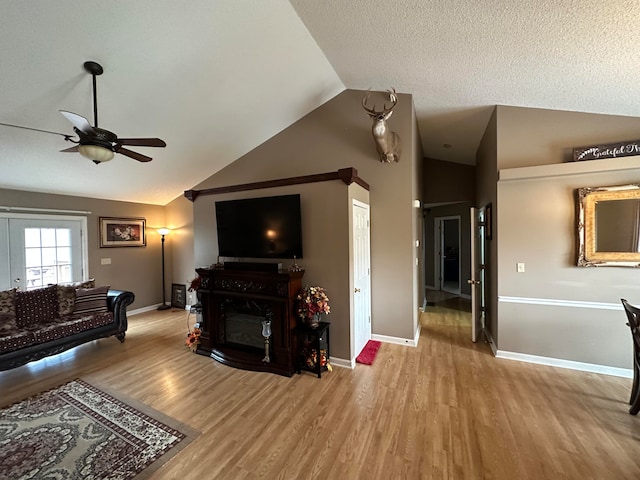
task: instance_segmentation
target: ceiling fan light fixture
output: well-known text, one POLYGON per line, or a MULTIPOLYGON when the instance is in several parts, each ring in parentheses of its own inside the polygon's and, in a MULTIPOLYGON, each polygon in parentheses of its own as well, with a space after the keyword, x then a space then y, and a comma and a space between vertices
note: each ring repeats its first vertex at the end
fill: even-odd
POLYGON ((81 155, 97 163, 100 163, 110 161, 114 156, 114 152, 107 148, 97 145, 80 145, 78 150, 81 155))

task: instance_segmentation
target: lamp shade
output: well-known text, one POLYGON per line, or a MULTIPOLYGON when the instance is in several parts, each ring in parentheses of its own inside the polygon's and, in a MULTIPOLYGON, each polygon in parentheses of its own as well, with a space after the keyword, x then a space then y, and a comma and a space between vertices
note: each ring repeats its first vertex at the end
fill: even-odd
POLYGON ((157 229, 157 231, 160 235, 164 236, 169 234, 171 230, 163 227, 164 228, 161 228, 157 229))
POLYGON ((97 145, 80 145, 78 149, 79 153, 83 156, 95 162, 106 162, 111 160, 114 156, 114 152, 107 148, 97 145))

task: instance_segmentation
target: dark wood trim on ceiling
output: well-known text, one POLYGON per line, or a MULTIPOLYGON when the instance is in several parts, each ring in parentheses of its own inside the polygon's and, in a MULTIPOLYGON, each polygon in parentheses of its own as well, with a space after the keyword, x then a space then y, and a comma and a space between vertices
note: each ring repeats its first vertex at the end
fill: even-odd
POLYGON ((356 169, 351 167, 332 172, 279 179, 243 184, 199 190, 188 190, 184 192, 184 196, 193 202, 199 195, 210 195, 267 188, 293 185, 338 180, 342 180, 347 186, 352 183, 356 183, 367 190, 370 189, 369 184, 360 178, 356 169))

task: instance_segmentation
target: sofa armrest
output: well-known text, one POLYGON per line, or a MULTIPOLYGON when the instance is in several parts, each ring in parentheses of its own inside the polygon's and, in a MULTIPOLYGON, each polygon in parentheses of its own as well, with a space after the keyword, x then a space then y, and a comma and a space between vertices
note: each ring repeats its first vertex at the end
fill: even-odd
POLYGON ((118 326, 118 330, 121 332, 125 332, 128 328, 126 310, 128 305, 132 304, 135 298, 134 292, 109 289, 107 296, 107 304, 109 311, 113 313, 114 321, 118 326))

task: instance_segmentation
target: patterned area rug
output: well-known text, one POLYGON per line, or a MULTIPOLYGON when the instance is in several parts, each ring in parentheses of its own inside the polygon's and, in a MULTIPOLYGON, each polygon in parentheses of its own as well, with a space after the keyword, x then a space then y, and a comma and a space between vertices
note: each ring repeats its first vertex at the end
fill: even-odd
POLYGON ((81 380, 74 380, 55 389, 42 393, 0 410, 0 479, 51 479, 60 480, 83 479, 130 479, 143 472, 136 480, 146 477, 159 467, 197 435, 193 430, 157 412, 144 413, 139 409, 150 410, 146 407, 133 408, 130 400, 125 403, 81 380))

